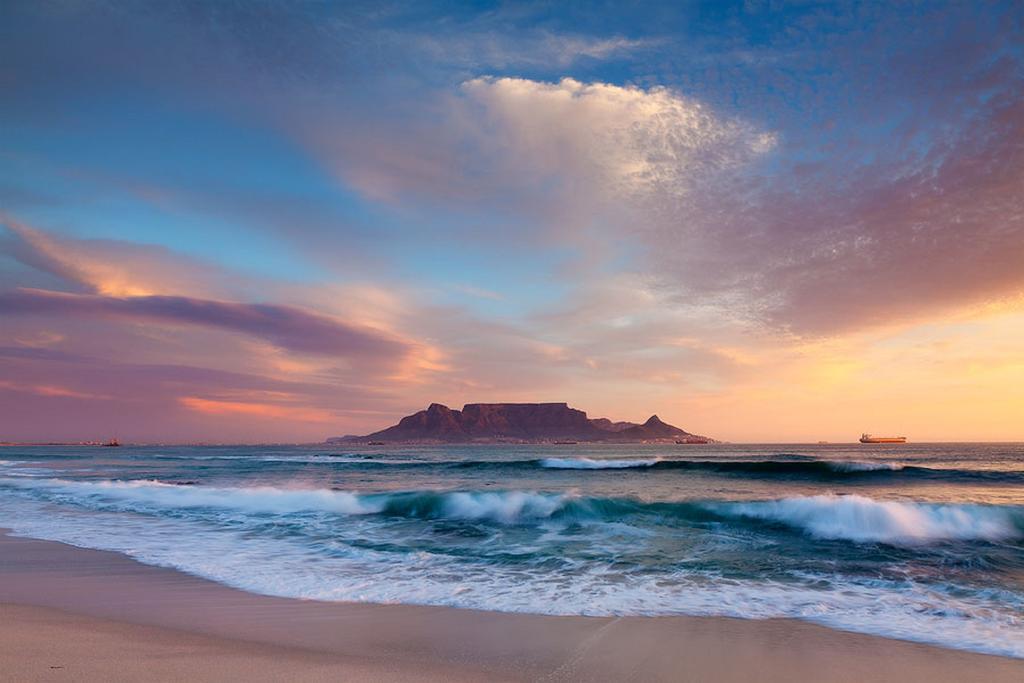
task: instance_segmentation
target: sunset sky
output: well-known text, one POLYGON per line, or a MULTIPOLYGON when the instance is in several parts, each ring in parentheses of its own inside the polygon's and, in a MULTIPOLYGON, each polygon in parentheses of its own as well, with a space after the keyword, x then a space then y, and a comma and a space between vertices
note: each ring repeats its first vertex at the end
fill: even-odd
POLYGON ((903 434, 912 440, 1024 440, 1024 14, 1019 3, 552 3, 12 2, 0 2, 0 440, 120 438, 135 441, 308 441, 379 429, 432 402, 566 401, 596 417, 642 420, 653 414, 690 431, 732 441, 854 440, 862 431, 903 434))

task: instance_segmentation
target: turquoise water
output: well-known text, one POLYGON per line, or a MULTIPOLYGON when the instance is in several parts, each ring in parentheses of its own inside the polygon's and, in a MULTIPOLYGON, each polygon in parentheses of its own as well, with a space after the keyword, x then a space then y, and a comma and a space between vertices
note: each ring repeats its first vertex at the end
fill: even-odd
POLYGON ((24 535, 121 552, 144 562, 172 567, 256 593, 326 600, 414 603, 554 614, 623 615, 708 614, 751 618, 794 617, 841 628, 1024 658, 1024 444, 767 445, 558 445, 395 447, 6 447, 0 451, 0 524, 24 535))

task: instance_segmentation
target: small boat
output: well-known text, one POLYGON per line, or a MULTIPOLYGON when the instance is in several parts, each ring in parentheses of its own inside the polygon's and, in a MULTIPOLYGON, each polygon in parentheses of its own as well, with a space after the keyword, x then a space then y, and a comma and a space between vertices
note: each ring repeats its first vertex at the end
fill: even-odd
POLYGON ((102 445, 105 447, 120 447, 121 445, 117 439, 113 438, 102 445))
POLYGON ((890 437, 878 436, 874 436, 864 432, 859 439, 860 443, 869 444, 885 444, 906 443, 907 439, 903 436, 890 437))

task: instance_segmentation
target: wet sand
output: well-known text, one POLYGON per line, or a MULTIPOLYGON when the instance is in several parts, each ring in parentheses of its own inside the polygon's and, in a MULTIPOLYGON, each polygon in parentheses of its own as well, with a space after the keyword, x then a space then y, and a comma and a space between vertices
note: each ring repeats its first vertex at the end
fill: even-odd
POLYGON ((749 620, 691 617, 556 617, 415 606, 316 602, 254 595, 172 570, 143 565, 118 554, 76 548, 62 544, 0 535, 0 669, 8 681, 127 681, 150 680, 214 681, 309 680, 385 681, 392 680, 461 680, 842 681, 1024 681, 1024 661, 843 632, 793 620, 749 620))

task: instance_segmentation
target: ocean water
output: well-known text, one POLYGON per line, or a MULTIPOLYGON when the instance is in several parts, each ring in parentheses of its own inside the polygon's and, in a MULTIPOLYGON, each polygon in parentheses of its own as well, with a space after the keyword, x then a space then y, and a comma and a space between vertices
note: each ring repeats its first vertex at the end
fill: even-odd
POLYGON ((1024 658, 1024 444, 849 445, 608 445, 181 447, 6 447, 0 450, 0 524, 17 534, 124 553, 142 562, 171 567, 252 592, 321 600, 427 604, 550 614, 615 615, 720 615, 749 618, 793 617, 838 628, 1024 658))

